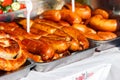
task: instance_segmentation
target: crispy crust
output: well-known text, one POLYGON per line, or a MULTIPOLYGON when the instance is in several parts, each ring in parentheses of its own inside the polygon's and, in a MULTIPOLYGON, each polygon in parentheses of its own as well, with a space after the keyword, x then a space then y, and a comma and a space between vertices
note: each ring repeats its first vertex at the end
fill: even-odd
POLYGON ((0 70, 9 71, 17 70, 17 69, 23 65, 26 61, 26 54, 25 56, 24 51, 20 50, 20 51, 17 58, 15 59, 8 60, 3 58, 0 58, 0 70))
POLYGON ((5 35, 9 35, 3 32, 2 33, 1 37, 4 33, 5 36, 0 38, 0 70, 8 71, 12 71, 17 69, 25 63, 27 58, 24 51, 24 47, 22 46, 20 41, 12 37, 8 36, 5 35))

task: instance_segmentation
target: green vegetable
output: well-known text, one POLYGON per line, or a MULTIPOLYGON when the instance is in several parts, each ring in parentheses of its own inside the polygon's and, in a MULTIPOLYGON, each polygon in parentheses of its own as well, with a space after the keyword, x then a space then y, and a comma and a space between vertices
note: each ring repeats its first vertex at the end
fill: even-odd
POLYGON ((0 9, 2 9, 2 6, 0 4, 0 9))
POLYGON ((7 11, 11 9, 11 6, 8 6, 4 8, 7 10, 7 11))

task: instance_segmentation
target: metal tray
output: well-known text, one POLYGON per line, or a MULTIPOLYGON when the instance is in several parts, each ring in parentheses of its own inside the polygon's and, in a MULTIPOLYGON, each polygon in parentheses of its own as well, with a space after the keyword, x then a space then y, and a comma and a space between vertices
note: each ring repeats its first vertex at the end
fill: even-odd
POLYGON ((31 69, 34 65, 34 63, 33 63, 29 60, 27 60, 25 64, 19 69, 15 71, 12 72, 0 71, 0 80, 18 80, 23 77, 25 77, 30 71, 30 67, 31 69))
POLYGON ((95 50, 99 45, 92 43, 90 43, 90 48, 86 49, 86 50, 74 52, 70 55, 57 60, 46 63, 35 63, 35 65, 34 70, 35 70, 39 72, 47 72, 60 67, 73 63, 77 61, 79 61, 85 58, 92 56, 95 51, 95 50))
POLYGON ((109 40, 98 41, 96 40, 89 39, 91 42, 96 44, 99 45, 96 49, 97 52, 100 51, 106 50, 111 48, 116 47, 120 45, 120 37, 117 37, 117 38, 109 40))

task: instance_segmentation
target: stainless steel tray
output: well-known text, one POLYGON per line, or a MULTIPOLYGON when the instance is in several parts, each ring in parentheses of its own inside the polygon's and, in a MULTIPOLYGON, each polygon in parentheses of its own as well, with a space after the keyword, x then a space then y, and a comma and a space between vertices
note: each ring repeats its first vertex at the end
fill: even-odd
POLYGON ((30 71, 30 67, 31 69, 34 65, 34 63, 33 63, 29 60, 27 60, 25 64, 19 69, 15 71, 12 72, 0 71, 0 80, 20 80, 18 79, 25 77, 30 71))
POLYGON ((120 37, 117 37, 117 38, 109 40, 107 40, 99 41, 90 39, 91 42, 96 44, 99 45, 96 49, 96 51, 101 51, 115 47, 119 46, 120 44, 120 37))
POLYGON ((95 51, 95 50, 99 45, 92 43, 90 43, 90 48, 86 49, 87 50, 79 51, 75 52, 68 56, 54 61, 46 63, 35 63, 36 67, 35 65, 34 70, 41 72, 45 72, 50 71, 57 68, 67 65, 73 63, 77 61, 79 61, 85 58, 92 56, 95 51))

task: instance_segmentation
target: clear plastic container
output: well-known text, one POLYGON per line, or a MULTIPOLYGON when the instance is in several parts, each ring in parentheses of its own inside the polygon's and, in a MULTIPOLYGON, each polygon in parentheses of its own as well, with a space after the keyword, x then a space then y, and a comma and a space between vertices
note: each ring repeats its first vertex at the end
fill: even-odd
MULTIPOLYGON (((13 21, 14 19, 21 18, 26 18, 27 11, 25 10, 27 9, 20 9, 22 10, 18 10, 16 11, 3 14, 0 14, 0 21, 9 22, 9 21, 13 21)), ((49 4, 45 1, 41 0, 37 1, 39 0, 34 0, 32 1, 33 5, 33 10, 32 8, 31 18, 32 18, 42 13, 42 12, 51 8, 49 4)))

